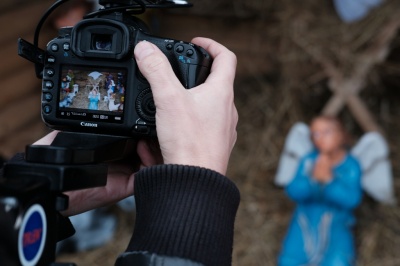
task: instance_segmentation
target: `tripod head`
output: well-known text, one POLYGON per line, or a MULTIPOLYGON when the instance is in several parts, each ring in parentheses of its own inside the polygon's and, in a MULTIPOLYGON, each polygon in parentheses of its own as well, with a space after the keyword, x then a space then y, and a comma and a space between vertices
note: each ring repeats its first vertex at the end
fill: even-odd
POLYGON ((66 264, 55 263, 55 255, 56 243, 66 237, 60 234, 62 228, 67 231, 73 231, 72 225, 66 224, 59 212, 68 209, 68 197, 62 192, 102 186, 106 186, 108 168, 105 162, 121 159, 126 156, 131 149, 136 143, 135 139, 130 138, 78 133, 60 132, 50 146, 32 145, 26 147, 26 162, 12 162, 5 165, 3 169, 4 178, 0 180, 0 227, 0 257, 10 265, 21 265, 25 266, 42 265, 62 266, 66 264))

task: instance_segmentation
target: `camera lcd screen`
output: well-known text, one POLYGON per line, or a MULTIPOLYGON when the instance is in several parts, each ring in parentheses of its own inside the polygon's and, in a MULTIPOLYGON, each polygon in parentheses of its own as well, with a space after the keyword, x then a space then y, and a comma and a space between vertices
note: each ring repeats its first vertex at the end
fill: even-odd
POLYGON ((127 71, 124 69, 108 69, 95 67, 63 65, 61 70, 61 74, 59 88, 58 108, 57 117, 65 119, 73 119, 91 121, 119 123, 123 123, 123 117, 124 103, 126 92, 126 79, 127 71))

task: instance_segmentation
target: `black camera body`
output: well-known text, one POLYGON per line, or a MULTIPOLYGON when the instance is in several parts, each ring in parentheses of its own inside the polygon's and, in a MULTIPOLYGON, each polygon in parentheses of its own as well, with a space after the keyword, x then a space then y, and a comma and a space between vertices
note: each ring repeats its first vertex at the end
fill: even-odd
POLYGON ((58 37, 50 41, 44 54, 44 61, 42 91, 42 118, 48 127, 65 131, 97 133, 110 135, 139 137, 146 136, 156 136, 155 121, 155 106, 149 84, 139 71, 133 54, 134 46, 141 41, 148 41, 156 45, 167 57, 176 75, 187 90, 204 82, 210 71, 212 60, 210 56, 203 48, 187 42, 156 37, 149 34, 144 23, 136 17, 119 12, 115 12, 94 18, 84 19, 73 27, 61 29, 58 37))

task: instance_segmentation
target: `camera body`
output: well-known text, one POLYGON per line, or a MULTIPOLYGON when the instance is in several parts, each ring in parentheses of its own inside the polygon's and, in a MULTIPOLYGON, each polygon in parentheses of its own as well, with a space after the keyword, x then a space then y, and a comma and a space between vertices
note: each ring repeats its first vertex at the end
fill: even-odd
POLYGON ((155 119, 155 107, 150 86, 138 69, 133 53, 135 45, 141 41, 148 41, 156 45, 167 57, 176 75, 187 90, 204 82, 210 71, 212 60, 209 54, 202 48, 193 44, 177 40, 156 37, 149 34, 144 23, 136 17, 119 12, 115 12, 110 14, 83 20, 73 27, 61 29, 58 36, 48 43, 44 57, 44 61, 42 89, 42 118, 48 127, 65 131, 94 133, 133 137, 150 136, 156 136, 155 119))

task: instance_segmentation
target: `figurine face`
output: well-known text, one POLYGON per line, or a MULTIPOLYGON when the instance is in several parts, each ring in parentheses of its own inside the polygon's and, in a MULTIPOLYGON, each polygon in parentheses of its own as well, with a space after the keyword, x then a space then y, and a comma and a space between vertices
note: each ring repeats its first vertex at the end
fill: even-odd
POLYGON ((311 125, 311 137, 317 149, 322 153, 330 153, 335 151, 343 147, 344 141, 344 134, 341 128, 337 122, 333 120, 328 119, 321 117, 323 118, 318 118, 314 119, 311 125))

